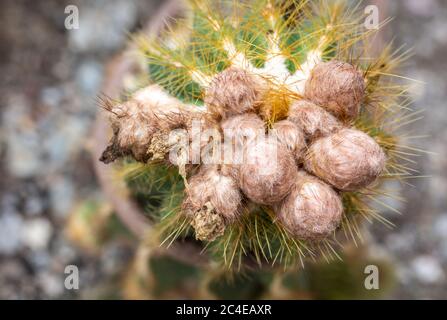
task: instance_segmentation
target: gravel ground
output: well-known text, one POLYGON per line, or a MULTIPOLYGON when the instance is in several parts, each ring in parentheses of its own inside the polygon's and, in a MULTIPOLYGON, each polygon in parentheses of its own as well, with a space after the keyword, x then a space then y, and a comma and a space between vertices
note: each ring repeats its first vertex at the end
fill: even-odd
POLYGON ((97 255, 89 255, 73 246, 66 238, 63 231, 66 219, 78 202, 86 199, 101 200, 101 194, 93 172, 92 161, 89 151, 91 147, 90 132, 97 111, 96 100, 102 82, 105 63, 128 42, 128 31, 137 30, 156 8, 157 1, 98 0, 74 1, 19 1, 8 0, 0 2, 0 39, 3 44, 0 49, 1 73, 0 85, 1 109, 0 223, 0 298, 13 299, 79 297, 90 297, 101 293, 101 287, 118 272, 125 267, 133 249, 118 243, 109 244, 97 255), (75 291, 64 290, 64 267, 71 264, 79 266, 81 283, 89 283, 88 288, 75 291), (65 16, 64 9, 69 4, 77 5, 80 13, 79 30, 67 31, 64 26, 65 16))
POLYGON ((431 152, 417 159, 418 175, 430 177, 414 179, 409 182, 414 186, 405 186, 401 194, 407 201, 401 205, 402 216, 389 215, 396 225, 396 229, 387 231, 379 225, 375 226, 373 233, 377 241, 389 252, 395 262, 399 283, 393 297, 415 299, 447 298, 447 202, 445 196, 447 192, 447 111, 445 102, 447 97, 447 63, 446 52, 447 38, 445 34, 447 27, 447 2, 437 0, 408 0, 404 1, 390 1, 390 15, 395 17, 388 30, 389 37, 394 37, 397 44, 404 44, 413 50, 414 55, 405 66, 403 73, 411 78, 419 80, 422 84, 415 84, 410 93, 414 101, 414 110, 426 110, 423 114, 424 118, 411 125, 410 131, 428 136, 415 144, 420 148, 431 152))
MULTIPOLYGON (((79 202, 89 198, 101 202, 102 196, 94 175, 89 149, 92 145, 90 134, 97 108, 95 103, 103 78, 105 63, 127 43, 129 31, 136 30, 154 11, 157 5, 156 1, 98 0, 59 1, 5 0, 0 2, 0 72, 0 122, 0 267, 0 298, 14 299, 93 298, 103 296, 106 288, 116 285, 113 280, 126 266, 134 249, 133 244, 111 241, 97 254, 86 253, 69 242, 63 232, 68 215, 79 202), (64 268, 72 263, 80 267, 80 283, 90 284, 75 291, 64 290, 64 268), (80 12, 80 29, 68 31, 64 28, 64 7, 69 4, 78 5, 80 12)), ((414 56, 405 67, 404 74, 422 81, 425 85, 414 85, 411 92, 417 109, 425 109, 424 118, 413 125, 413 131, 429 135, 418 143, 421 147, 434 153, 418 158, 419 174, 432 177, 412 180, 413 187, 405 186, 401 192, 408 201, 400 205, 403 216, 385 213, 398 227, 391 231, 378 224, 371 228, 372 241, 390 255, 395 263, 398 277, 398 286, 390 298, 447 298, 447 202, 445 198, 447 191, 447 116, 445 104, 447 97, 447 56, 445 50, 447 46, 447 2, 439 0, 401 0, 389 2, 389 14, 396 17, 387 28, 388 35, 395 38, 395 43, 414 47, 414 56)))

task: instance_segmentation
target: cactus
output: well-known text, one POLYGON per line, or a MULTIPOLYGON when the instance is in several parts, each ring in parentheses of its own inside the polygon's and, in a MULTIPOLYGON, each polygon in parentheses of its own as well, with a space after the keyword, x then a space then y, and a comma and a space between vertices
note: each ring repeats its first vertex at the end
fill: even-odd
POLYGON ((304 264, 305 259, 339 257, 340 237, 357 243, 361 238, 361 220, 391 223, 383 217, 374 202, 387 206, 380 198, 389 194, 381 188, 386 179, 404 180, 412 174, 410 157, 419 153, 405 142, 400 129, 418 117, 409 109, 405 86, 395 74, 396 67, 407 57, 407 53, 387 46, 378 57, 371 57, 369 40, 377 31, 364 28, 362 14, 344 1, 254 0, 246 1, 220 1, 190 0, 189 11, 158 36, 136 36, 135 40, 144 56, 149 85, 135 92, 124 102, 104 101, 103 108, 109 111, 114 135, 101 160, 107 163, 123 158, 119 167, 124 173, 129 186, 156 224, 156 237, 159 244, 168 245, 182 238, 196 237, 218 265, 237 270, 253 261, 259 264, 280 264, 287 268, 304 264), (229 137, 231 147, 241 151, 243 162, 227 162, 222 156, 223 150, 209 147, 229 137), (216 162, 204 163, 203 157, 210 154, 216 162))

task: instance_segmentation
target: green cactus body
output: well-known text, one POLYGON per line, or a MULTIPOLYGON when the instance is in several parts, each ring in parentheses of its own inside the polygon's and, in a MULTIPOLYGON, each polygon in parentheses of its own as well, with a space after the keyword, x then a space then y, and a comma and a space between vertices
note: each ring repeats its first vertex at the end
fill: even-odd
MULTIPOLYGON (((183 19, 178 19, 158 37, 137 36, 136 40, 145 57, 150 82, 162 88, 167 95, 198 114, 206 113, 209 108, 206 102, 207 93, 217 75, 231 68, 243 71, 266 83, 260 103, 253 107, 254 113, 264 120, 266 128, 273 128, 278 121, 289 119, 291 107, 296 101, 308 99, 306 84, 316 66, 324 62, 345 61, 362 77, 364 96, 358 103, 359 113, 347 119, 331 111, 343 127, 350 127, 373 138, 386 156, 386 164, 375 183, 352 190, 340 190, 334 187, 335 192, 342 200, 343 214, 337 228, 331 235, 315 241, 298 237, 280 222, 275 205, 255 203, 243 192, 238 218, 226 225, 223 235, 203 244, 213 261, 228 268, 239 269, 254 262, 260 265, 281 265, 288 268, 303 265, 306 258, 314 259, 339 257, 337 251, 342 238, 355 242, 361 240, 361 220, 378 221, 390 224, 371 203, 375 202, 386 206, 380 198, 388 193, 381 188, 386 179, 404 179, 412 174, 409 158, 418 151, 406 146, 400 134, 402 126, 417 117, 408 108, 405 85, 395 82, 394 71, 406 55, 386 47, 377 58, 370 58, 368 40, 377 30, 368 30, 363 26, 364 15, 356 8, 352 8, 344 1, 255 0, 245 1, 189 1, 189 10, 183 19)), ((156 221, 157 240, 167 246, 178 239, 195 236, 190 224, 192 217, 182 213, 182 202, 187 192, 189 178, 200 170, 200 165, 188 166, 184 174, 178 174, 176 167, 149 161, 126 161, 119 167, 126 172, 129 187, 147 210, 149 216, 156 221)), ((296 170, 303 171, 303 163, 298 161, 296 170)), ((124 154, 133 154, 130 147, 124 154)))

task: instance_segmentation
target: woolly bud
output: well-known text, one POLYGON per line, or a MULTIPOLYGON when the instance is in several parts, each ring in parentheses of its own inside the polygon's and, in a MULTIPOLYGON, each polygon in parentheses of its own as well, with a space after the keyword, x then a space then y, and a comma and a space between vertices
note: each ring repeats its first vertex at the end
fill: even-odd
POLYGON ((288 148, 293 154, 297 160, 301 160, 303 155, 306 148, 306 143, 303 131, 295 124, 288 120, 283 120, 274 124, 272 130, 273 135, 278 139, 278 141, 288 148))
POLYGON ((221 167, 221 171, 223 175, 229 176, 236 180, 237 182, 239 179, 239 173, 240 165, 228 164, 222 164, 221 167))
POLYGON ((247 197, 256 203, 270 205, 280 201, 286 196, 293 184, 297 173, 297 169, 293 155, 289 150, 275 139, 271 138, 258 139, 253 143, 247 146, 245 152, 246 158, 246 162, 239 167, 239 183, 242 190, 247 197))
POLYGON ((186 122, 186 128, 189 138, 189 159, 192 164, 199 164, 206 158, 209 160, 214 159, 219 160, 221 156, 218 148, 216 148, 216 144, 220 144, 221 137, 219 125, 212 119, 206 115, 194 115, 186 122))
POLYGON ((305 97, 320 106, 331 112, 338 118, 344 120, 351 120, 356 118, 359 112, 360 103, 362 102, 365 94, 365 83, 362 74, 352 65, 343 62, 332 60, 333 61, 318 64, 312 71, 310 76, 305 85, 305 97))
MULTIPOLYGON (((139 90, 133 95, 132 100, 141 104, 143 109, 151 111, 153 115, 157 120, 157 125, 163 127, 174 128, 181 127, 188 117, 189 112, 195 111, 189 106, 184 104, 179 100, 171 96, 160 87, 157 85, 151 85, 139 90)), ((160 129, 159 127, 154 129, 160 129)))
POLYGON ((182 105, 178 100, 169 96, 159 86, 153 85, 136 92, 132 99, 124 103, 116 105, 108 103, 104 106, 110 113, 114 135, 109 145, 103 154, 100 160, 106 163, 109 163, 124 155, 132 155, 137 161, 146 162, 151 158, 148 149, 155 132, 160 131, 165 131, 182 125, 185 119, 186 110, 186 106, 182 105))
POLYGON ((208 167, 202 167, 198 174, 192 177, 189 182, 186 190, 187 194, 182 206, 184 213, 193 218, 193 226, 196 231, 196 237, 202 240, 211 241, 222 234, 226 224, 234 222, 238 218, 241 201, 241 194, 234 179, 221 173, 215 165, 208 167))
POLYGON ((343 210, 342 202, 339 195, 329 186, 317 178, 301 171, 298 174, 290 194, 275 208, 278 218, 281 223, 288 231, 299 239, 316 241, 324 239, 333 233, 341 221, 343 210))
POLYGON ((116 116, 118 120, 112 123, 114 135, 110 144, 101 157, 102 162, 109 163, 121 156, 131 154, 138 161, 145 162, 149 159, 146 152, 156 128, 155 124, 157 120, 153 113, 150 109, 146 109, 141 103, 132 100, 118 106, 111 108, 111 112, 116 116))
POLYGON ((244 70, 235 68, 229 68, 216 75, 210 86, 206 91, 205 98, 205 102, 211 114, 217 118, 221 118, 225 119, 231 116, 248 112, 254 112, 258 103, 261 99, 262 93, 260 82, 260 80, 253 75, 244 70))
POLYGON ((291 107, 290 106, 288 119, 299 126, 304 132, 308 140, 311 141, 321 137, 326 136, 338 130, 342 127, 338 120, 327 111, 311 102, 304 100, 296 101, 291 107))
POLYGON ((353 191, 370 185, 381 173, 385 166, 386 156, 381 148, 374 139, 363 132, 352 129, 343 129, 333 135, 317 140, 310 148, 306 160, 304 164, 306 169, 338 189, 342 190, 353 191))
POLYGON ((222 122, 221 126, 225 136, 226 141, 230 141, 231 143, 235 143, 239 146, 241 146, 245 143, 248 143, 252 141, 257 138, 260 134, 264 135, 265 131, 264 122, 256 115, 252 113, 247 113, 249 114, 245 114, 234 116, 222 122))
POLYGON ((225 223, 223 218, 221 215, 217 214, 214 208, 210 202, 206 202, 203 207, 194 214, 192 218, 191 225, 195 230, 196 239, 203 241, 213 241, 217 238, 223 235, 225 230, 225 223))

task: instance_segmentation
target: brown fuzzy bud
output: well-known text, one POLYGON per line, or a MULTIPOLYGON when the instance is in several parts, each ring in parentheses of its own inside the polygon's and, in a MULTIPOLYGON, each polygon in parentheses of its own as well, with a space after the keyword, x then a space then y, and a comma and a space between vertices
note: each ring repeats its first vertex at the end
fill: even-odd
POLYGON ((159 132, 154 133, 150 144, 147 151, 150 156, 152 160, 163 160, 170 149, 169 139, 169 135, 167 132, 163 131, 159 131, 159 132))
POLYGON ((299 162, 302 158, 306 148, 306 143, 303 131, 295 124, 288 120, 283 120, 274 124, 272 130, 273 135, 278 139, 278 141, 288 148, 299 162))
POLYGON ((324 108, 334 114, 337 118, 348 121, 354 119, 358 116, 360 105, 364 98, 365 92, 365 83, 362 74, 352 65, 339 61, 334 60, 327 62, 318 64, 312 71, 310 76, 305 85, 305 98, 324 108))
POLYGON ((219 149, 215 147, 216 143, 221 144, 221 136, 219 124, 205 114, 203 115, 194 115, 186 121, 185 129, 188 133, 189 151, 189 161, 194 164, 202 163, 204 157, 216 159, 220 159, 219 149))
POLYGON ((155 132, 160 131, 166 131, 173 128, 181 126, 185 120, 185 116, 186 112, 185 108, 178 100, 167 95, 160 87, 153 85, 136 92, 132 99, 124 103, 116 105, 110 103, 106 103, 105 107, 111 114, 111 118, 114 135, 109 145, 103 154, 100 160, 106 163, 109 163, 124 155, 132 155, 137 161, 146 162, 151 158, 148 149, 155 132))
POLYGON ((330 136, 317 140, 310 148, 304 164, 305 169, 319 177, 323 180, 340 190, 353 191, 368 186, 380 175, 384 168, 386 159, 384 152, 374 139, 363 132, 352 129, 343 129, 338 132, 330 136))
POLYGON ((238 179, 238 176, 239 172, 238 167, 232 165, 224 164, 222 165, 221 166, 221 171, 223 175, 229 176, 235 179, 238 179))
POLYGON ((213 241, 217 238, 223 235, 225 230, 225 223, 223 218, 221 215, 217 214, 214 208, 209 201, 203 205, 202 210, 198 210, 193 217, 191 223, 192 226, 195 230, 196 239, 203 241, 213 241))
POLYGON ((233 143, 235 143, 239 146, 241 146, 245 143, 249 143, 255 139, 261 134, 264 135, 265 131, 264 122, 256 115, 252 113, 247 113, 249 114, 245 114, 234 116, 222 122, 221 126, 225 136, 226 141, 233 143))
POLYGON ((130 154, 138 161, 147 162, 148 156, 146 152, 156 128, 155 124, 156 120, 152 110, 145 108, 143 104, 133 100, 127 102, 114 107, 110 110, 116 118, 112 120, 112 126, 114 130, 114 136, 109 146, 104 153, 100 161, 108 163, 123 155, 130 154))
POLYGON ((210 86, 206 91, 205 102, 209 110, 214 117, 225 119, 231 116, 248 112, 254 112, 262 96, 261 81, 253 75, 244 70, 231 67, 225 70, 215 76, 210 86))
MULTIPOLYGON (((171 131, 172 132, 164 131, 158 131, 153 134, 150 144, 147 149, 147 153, 151 161, 161 161, 166 160, 171 149, 177 145, 182 143, 182 141, 186 141, 187 137, 185 133, 181 132, 171 131)), ((181 162, 180 159, 175 159, 177 160, 181 162)))
POLYGON ((245 152, 246 157, 245 162, 239 166, 239 183, 242 190, 247 197, 256 203, 270 205, 281 201, 289 192, 295 180, 297 172, 296 164, 293 155, 288 149, 273 138, 266 138, 264 139, 258 139, 253 143, 247 146, 245 152))
POLYGON ((193 107, 184 104, 179 100, 171 96, 160 87, 157 85, 152 85, 139 90, 133 95, 132 100, 141 104, 143 109, 151 111, 153 116, 156 120, 156 123, 159 127, 155 129, 167 128, 172 129, 184 126, 185 121, 189 120, 190 114, 194 113, 193 107))
POLYGON ((187 194, 183 204, 183 209, 186 214, 193 216, 204 208, 205 204, 209 203, 215 213, 221 216, 226 223, 232 223, 238 218, 241 201, 241 194, 235 180, 231 177, 223 175, 216 166, 203 166, 197 174, 192 177, 189 182, 186 190, 187 194))
POLYGON ((296 101, 291 107, 290 106, 288 119, 299 126, 304 132, 308 141, 312 141, 316 139, 333 133, 342 128, 341 123, 331 114, 322 108, 306 100, 296 101))
POLYGON ((342 217, 343 209, 342 202, 339 195, 329 186, 317 178, 302 171, 301 170, 290 193, 279 205, 275 207, 279 221, 288 231, 299 239, 315 241, 323 239, 331 235, 340 223, 342 217))

